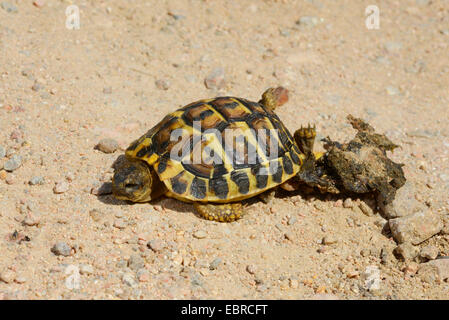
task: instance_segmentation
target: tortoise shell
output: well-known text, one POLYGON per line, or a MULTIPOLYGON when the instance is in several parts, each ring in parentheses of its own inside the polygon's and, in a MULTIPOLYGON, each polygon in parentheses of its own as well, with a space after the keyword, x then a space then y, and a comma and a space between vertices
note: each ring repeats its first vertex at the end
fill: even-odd
POLYGON ((185 201, 216 202, 231 202, 248 198, 274 187, 296 175, 300 168, 302 161, 301 153, 290 133, 273 111, 261 104, 234 97, 217 97, 219 98, 198 101, 185 106, 167 115, 164 119, 129 146, 125 153, 127 157, 140 159, 152 166, 169 191, 167 195, 185 201))

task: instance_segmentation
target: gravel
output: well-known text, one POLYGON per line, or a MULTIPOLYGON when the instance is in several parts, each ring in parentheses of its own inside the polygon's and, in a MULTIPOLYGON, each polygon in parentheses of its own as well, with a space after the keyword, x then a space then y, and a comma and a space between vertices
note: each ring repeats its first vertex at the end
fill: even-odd
POLYGON ((44 183, 44 178, 40 176, 36 176, 32 177, 29 181, 29 184, 32 185, 43 185, 44 183))
POLYGON ((91 265, 87 264, 81 264, 79 267, 80 274, 85 275, 92 275, 94 273, 94 269, 91 265))
POLYGON ((148 270, 144 269, 141 269, 137 271, 136 275, 139 282, 146 282, 150 281, 150 274, 148 270))
POLYGON ((23 224, 27 226, 35 226, 39 225, 40 221, 41 221, 40 216, 41 215, 35 212, 28 212, 26 216, 24 220, 23 219, 23 224))
POLYGON ((389 53, 392 54, 398 53, 402 48, 402 44, 399 42, 386 42, 384 45, 385 50, 389 53))
POLYGON ((165 244, 162 240, 158 239, 152 239, 154 240, 150 240, 147 244, 148 248, 149 248, 155 252, 160 252, 164 249, 165 245, 165 244))
POLYGON ((434 260, 438 256, 439 252, 438 248, 432 245, 428 245, 421 248, 420 255, 421 257, 430 260, 434 260))
POLYGON ((394 95, 398 95, 400 94, 400 90, 397 88, 393 86, 387 86, 386 89, 387 94, 392 96, 394 95))
POLYGON ((248 273, 254 275, 256 271, 256 269, 254 265, 247 265, 246 270, 248 273))
POLYGON ((215 90, 223 88, 225 85, 225 73, 223 68, 219 67, 213 69, 211 73, 206 77, 204 82, 206 87, 209 89, 215 89, 215 90))
POLYGON ((407 242, 408 243, 403 243, 399 245, 395 248, 395 254, 399 255, 400 257, 406 261, 412 260, 413 259, 418 256, 419 252, 419 248, 418 248, 407 242))
POLYGON ((193 237, 199 239, 203 239, 207 237, 207 233, 206 232, 202 230, 198 230, 193 233, 193 237))
POLYGON ((37 81, 36 80, 31 88, 32 90, 37 92, 37 91, 41 90, 43 86, 37 81))
POLYGON ((289 225, 294 225, 297 221, 298 220, 296 216, 292 216, 294 217, 290 217, 287 223, 289 225))
POLYGON ((395 240, 399 243, 409 242, 416 245, 422 242, 440 232, 443 227, 442 221, 439 215, 433 213, 429 210, 421 211, 408 216, 392 219, 389 220, 389 226, 395 240))
POLYGON ((216 270, 218 267, 222 262, 222 258, 218 257, 216 258, 210 263, 209 268, 211 270, 216 270))
POLYGON ((11 158, 4 163, 4 170, 9 171, 7 172, 12 172, 19 168, 22 164, 22 157, 16 154, 13 154, 11 158))
POLYGON ((60 182, 56 182, 55 187, 54 185, 53 192, 56 194, 61 194, 67 192, 69 189, 69 184, 65 181, 58 181, 60 182))
POLYGON ((51 250, 55 255, 60 256, 70 256, 72 248, 66 243, 64 242, 57 242, 52 248, 51 250))
POLYGON ((301 26, 312 27, 316 26, 319 22, 319 18, 312 16, 304 16, 300 18, 295 23, 301 26))
POLYGON ((104 87, 103 89, 103 93, 106 94, 112 94, 112 87, 108 86, 110 87, 104 87))
POLYGON ((335 236, 331 235, 326 235, 322 240, 322 244, 327 245, 329 245, 334 244, 338 242, 338 240, 335 236))
POLYGON ((374 214, 374 213, 373 209, 369 206, 363 201, 361 201, 359 205, 360 210, 366 215, 369 216, 373 216, 374 214))
POLYGON ((11 270, 5 270, 0 273, 0 281, 4 282, 5 283, 11 283, 15 280, 16 274, 11 270))
POLYGON ((428 283, 433 283, 437 281, 443 281, 449 279, 449 259, 437 259, 421 264, 419 268, 418 273, 422 280, 428 283))
POLYGON ((143 258, 138 254, 133 254, 128 261, 128 266, 131 270, 136 271, 143 268, 145 266, 145 262, 143 258))
POLYGON ((354 204, 351 198, 346 198, 343 203, 343 207, 346 208, 353 208, 354 206, 354 204))
POLYGON ((98 143, 95 148, 96 149, 104 153, 112 153, 119 149, 119 145, 117 141, 113 139, 109 138, 104 138, 106 139, 101 139, 98 143))
POLYGON ((6 149, 2 146, 0 144, 0 158, 4 158, 6 154, 6 149))
POLYGON ((127 285, 133 288, 137 287, 137 283, 133 274, 129 273, 125 273, 122 277, 122 282, 127 285))
POLYGON ((2 8, 4 10, 9 13, 17 13, 18 11, 17 7, 13 4, 9 2, 5 1, 2 1, 0 5, 2 8))
POLYGON ((416 200, 416 190, 414 186, 411 182, 407 181, 402 187, 397 190, 395 198, 392 203, 385 205, 381 198, 378 199, 379 208, 381 212, 387 219, 391 219, 406 216, 425 209, 425 205, 416 200))
POLYGON ((116 219, 113 224, 114 227, 120 229, 125 229, 127 225, 127 222, 123 219, 116 219))
POLYGON ((161 90, 168 90, 170 87, 170 82, 168 80, 160 79, 158 80, 156 80, 155 83, 156 87, 161 90))

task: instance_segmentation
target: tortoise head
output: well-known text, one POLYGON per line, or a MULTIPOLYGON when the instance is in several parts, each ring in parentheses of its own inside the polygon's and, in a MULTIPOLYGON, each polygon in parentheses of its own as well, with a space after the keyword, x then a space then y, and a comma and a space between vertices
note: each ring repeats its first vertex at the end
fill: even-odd
POLYGON ((154 190, 157 185, 157 180, 159 180, 153 169, 147 163, 142 160, 125 158, 121 163, 116 166, 112 182, 112 190, 115 197, 121 200, 128 200, 134 202, 146 202, 154 199, 154 190))

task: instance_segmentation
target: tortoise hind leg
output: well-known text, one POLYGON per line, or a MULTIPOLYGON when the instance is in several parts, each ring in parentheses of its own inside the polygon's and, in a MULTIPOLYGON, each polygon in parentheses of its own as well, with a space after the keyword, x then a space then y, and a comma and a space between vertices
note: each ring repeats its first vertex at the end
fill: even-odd
POLYGON ((220 222, 231 222, 240 219, 244 214, 243 206, 241 202, 223 204, 205 203, 195 202, 194 206, 197 212, 204 218, 208 220, 220 222))

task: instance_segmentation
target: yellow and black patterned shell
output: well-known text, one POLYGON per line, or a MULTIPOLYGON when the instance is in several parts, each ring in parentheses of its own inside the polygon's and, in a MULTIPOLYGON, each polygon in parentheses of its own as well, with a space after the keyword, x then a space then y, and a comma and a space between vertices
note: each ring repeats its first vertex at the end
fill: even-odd
POLYGON ((262 104, 235 97, 219 97, 214 99, 203 100, 192 103, 169 114, 159 123, 140 138, 132 143, 126 151, 126 157, 142 159, 153 167, 169 190, 168 195, 185 201, 218 202, 230 202, 248 198, 279 185, 298 173, 302 161, 301 153, 289 132, 274 112, 262 104))

